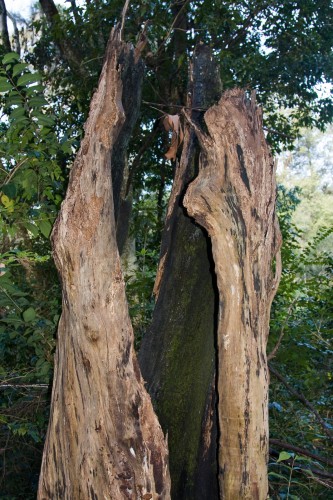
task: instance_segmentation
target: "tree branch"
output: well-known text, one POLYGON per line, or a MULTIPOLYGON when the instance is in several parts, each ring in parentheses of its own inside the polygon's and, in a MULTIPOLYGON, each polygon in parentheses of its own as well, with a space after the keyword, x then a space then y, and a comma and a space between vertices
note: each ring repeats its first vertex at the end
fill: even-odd
POLYGON ((49 385, 47 384, 0 384, 0 389, 14 389, 37 388, 43 390, 48 389, 49 385))
POLYGON ((333 461, 328 459, 324 457, 319 456, 303 448, 298 447, 291 444, 287 442, 281 440, 270 438, 269 442, 270 442, 271 445, 279 446, 278 447, 286 450, 290 450, 297 453, 297 454, 307 456, 313 459, 325 464, 333 467, 333 461))
POLYGON ((269 369, 272 374, 286 387, 288 391, 307 407, 315 416, 318 422, 319 422, 327 436, 328 436, 330 440, 333 440, 333 436, 327 426, 325 422, 311 403, 307 400, 303 394, 298 392, 292 387, 290 385, 286 379, 269 363, 269 369))
POLYGON ((159 129, 160 121, 161 120, 157 119, 154 124, 152 131, 148 135, 145 140, 133 162, 130 168, 125 191, 125 197, 128 196, 133 179, 135 172, 136 172, 142 157, 145 152, 150 145, 157 134, 159 129))
POLYGON ((286 324, 291 314, 291 312, 295 302, 295 300, 293 300, 288 309, 286 318, 285 319, 282 325, 279 337, 277 342, 273 349, 267 356, 267 361, 269 361, 275 357, 284 336, 286 324))
POLYGON ((123 40, 124 29, 126 16, 129 5, 130 0, 126 0, 122 11, 122 16, 120 32, 120 40, 123 40))
POLYGON ((54 40, 63 58, 68 64, 71 69, 84 80, 86 77, 86 72, 82 66, 83 58, 79 53, 72 45, 61 29, 61 26, 59 22, 60 18, 58 10, 53 0, 39 0, 40 5, 47 21, 54 30, 54 40))
POLYGON ((186 7, 189 2, 189 0, 185 0, 182 6, 179 10, 172 23, 167 33, 167 34, 158 48, 157 53, 159 55, 161 53, 162 49, 170 37, 171 34, 179 19, 186 7))
POLYGON ((241 27, 233 33, 232 37, 227 41, 225 43, 221 50, 223 50, 227 48, 229 49, 234 45, 241 39, 245 36, 248 31, 248 29, 251 25, 253 21, 260 12, 265 10, 267 6, 259 6, 252 11, 248 16, 241 27))

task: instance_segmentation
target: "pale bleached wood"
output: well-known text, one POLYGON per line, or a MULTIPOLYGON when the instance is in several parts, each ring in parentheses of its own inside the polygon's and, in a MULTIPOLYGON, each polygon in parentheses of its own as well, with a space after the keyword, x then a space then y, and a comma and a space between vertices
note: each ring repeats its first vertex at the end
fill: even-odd
POLYGON ((227 500, 245 499, 264 500, 268 494, 267 466, 268 444, 268 391, 269 377, 266 355, 266 351, 271 303, 279 280, 281 268, 279 253, 281 237, 275 212, 276 185, 274 163, 263 135, 261 111, 256 105, 254 94, 250 100, 242 90, 236 89, 225 93, 218 105, 212 107, 204 114, 208 135, 195 126, 201 149, 201 165, 199 175, 189 186, 184 202, 189 214, 208 231, 211 240, 219 293, 218 345, 218 414, 220 433, 218 458, 219 468, 220 497, 227 500))
POLYGON ((85 127, 85 136, 73 167, 66 197, 54 227, 52 237, 55 261, 62 281, 63 309, 59 325, 50 421, 45 445, 37 499, 67 500, 88 499, 145 499, 170 499, 170 487, 167 445, 142 379, 133 346, 133 333, 129 317, 124 285, 116 241, 111 174, 111 151, 125 120, 122 102, 121 58, 129 57, 132 48, 120 40, 120 29, 112 31, 99 84, 91 104, 89 117, 85 127))

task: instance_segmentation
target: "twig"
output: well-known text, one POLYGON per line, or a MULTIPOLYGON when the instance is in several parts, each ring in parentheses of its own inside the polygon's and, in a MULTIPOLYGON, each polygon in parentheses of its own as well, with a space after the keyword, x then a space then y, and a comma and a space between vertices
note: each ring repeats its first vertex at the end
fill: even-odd
POLYGON ((4 182, 0 187, 0 189, 7 184, 8 184, 13 177, 17 171, 22 165, 28 161, 28 158, 25 158, 20 162, 12 169, 10 173, 8 173, 7 177, 4 182))
POLYGON ((168 40, 174 27, 183 11, 189 2, 189 0, 186 0, 181 8, 175 17, 170 27, 166 36, 163 40, 159 47, 158 46, 157 54, 161 54, 160 53, 163 47, 168 40))
POLYGON ((287 315, 282 325, 280 334, 277 342, 275 346, 271 352, 267 355, 267 361, 269 361, 275 357, 278 350, 282 341, 285 331, 285 327, 287 322, 290 317, 292 309, 296 301, 297 300, 293 300, 287 311, 287 315))
POLYGON ((331 466, 333 467, 333 461, 330 460, 324 457, 319 456, 303 448, 298 447, 291 444, 287 442, 272 438, 269 440, 270 444, 275 445, 286 450, 290 450, 295 452, 300 455, 308 456, 308 457, 331 466))
POLYGON ((145 140, 133 162, 130 169, 127 181, 125 193, 125 197, 127 197, 131 186, 134 174, 136 171, 142 157, 145 152, 150 145, 157 134, 159 127, 160 121, 161 120, 157 119, 154 124, 152 130, 148 135, 145 140))
POLYGON ((245 35, 248 29, 252 22, 260 12, 260 11, 265 10, 265 6, 263 9, 261 7, 257 7, 253 12, 251 12, 245 20, 242 26, 237 30, 236 30, 231 39, 224 44, 223 49, 229 48, 233 46, 238 40, 242 38, 243 35, 245 35))
POLYGON ((296 136, 286 134, 282 132, 277 131, 277 130, 265 127, 263 127, 264 130, 270 133, 279 135, 285 138, 291 139, 294 140, 296 139, 296 136))
POLYGON ((186 109, 192 111, 192 110, 197 111, 207 111, 208 108, 201 108, 187 107, 182 105, 170 104, 165 104, 147 101, 141 101, 145 104, 154 106, 158 106, 161 108, 169 108, 186 109))
POLYGON ((13 389, 20 388, 20 389, 25 388, 39 388, 43 389, 48 388, 48 384, 0 384, 0 389, 4 389, 13 388, 13 389))
POLYGON ((293 395, 309 409, 315 416, 317 420, 321 425, 324 431, 329 438, 329 439, 333 440, 333 435, 329 430, 325 422, 311 403, 307 400, 303 394, 298 392, 292 387, 290 385, 286 379, 273 367, 269 363, 269 369, 272 374, 279 380, 280 380, 290 393, 293 395))

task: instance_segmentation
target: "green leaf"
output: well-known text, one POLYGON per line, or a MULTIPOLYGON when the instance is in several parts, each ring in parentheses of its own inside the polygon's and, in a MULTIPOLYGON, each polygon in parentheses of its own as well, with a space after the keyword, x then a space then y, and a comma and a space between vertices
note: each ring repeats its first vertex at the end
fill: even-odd
POLYGON ((10 117, 11 119, 15 119, 15 118, 23 116, 25 113, 25 109, 22 107, 18 107, 14 109, 13 109, 11 113, 10 112, 10 117))
POLYGON ((13 68, 12 76, 14 77, 16 76, 26 69, 29 66, 25 63, 17 63, 13 68))
POLYGON ((4 185, 1 187, 2 192, 10 198, 15 198, 17 191, 16 185, 13 183, 9 183, 4 185))
POLYGON ((31 307, 28 308, 28 309, 23 312, 23 318, 25 322, 29 322, 35 319, 36 315, 36 311, 31 307))
POLYGON ((43 220, 38 223, 38 225, 40 230, 43 235, 47 238, 49 238, 51 232, 52 226, 48 220, 43 220))
POLYGON ((6 92, 12 89, 12 85, 8 82, 8 79, 4 77, 0 77, 0 92, 6 92))
POLYGON ((273 472, 269 472, 268 474, 269 478, 277 478, 282 480, 287 481, 287 478, 284 476, 280 474, 273 472))
POLYGON ((38 93, 42 93, 44 90, 44 89, 43 85, 39 84, 31 87, 27 87, 26 89, 26 93, 29 98, 34 96, 38 94, 38 93))
POLYGON ((9 52, 3 57, 2 62, 4 65, 10 62, 18 61, 20 58, 19 54, 18 54, 15 52, 9 52))
MULTIPOLYGON (((28 118, 23 114, 19 114, 19 116, 10 116, 10 120, 14 123, 20 123, 22 125, 24 123, 28 124, 29 122, 28 118)), ((22 127, 21 125, 20 130, 22 127)))
POLYGON ((32 97, 29 101, 29 106, 33 108, 38 108, 47 105, 48 103, 44 97, 42 96, 35 96, 37 97, 32 97))
POLYGON ((28 222, 26 222, 25 224, 24 222, 24 227, 30 232, 31 232, 34 237, 37 237, 39 233, 39 231, 36 225, 28 222))
POLYGON ((31 112, 31 116, 32 116, 37 119, 40 124, 44 126, 51 127, 54 125, 54 118, 51 116, 45 115, 38 111, 38 110, 31 112))
POLYGON ((43 76, 39 73, 37 72, 35 73, 28 73, 21 76, 18 80, 17 85, 20 86, 25 86, 30 84, 33 83, 41 81, 42 77, 43 76))
POLYGON ((277 461, 278 462, 279 462, 290 459, 291 457, 292 459, 292 455, 290 453, 283 451, 281 453, 280 451, 279 457, 277 461))
POLYGON ((23 105, 23 98, 20 93, 16 92, 18 91, 13 91, 7 96, 6 97, 6 104, 9 105, 23 105))

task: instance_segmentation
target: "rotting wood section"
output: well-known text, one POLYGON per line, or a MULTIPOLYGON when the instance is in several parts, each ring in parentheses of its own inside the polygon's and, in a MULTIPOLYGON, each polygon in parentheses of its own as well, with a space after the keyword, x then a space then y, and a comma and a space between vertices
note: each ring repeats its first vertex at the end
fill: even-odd
POLYGON ((125 123, 125 115, 122 103, 122 65, 118 62, 132 56, 132 48, 121 41, 120 29, 112 30, 98 87, 91 104, 89 117, 85 127, 85 136, 71 173, 67 194, 52 234, 54 257, 62 280, 63 310, 59 325, 50 421, 44 450, 38 495, 39 499, 161 499, 170 499, 170 486, 167 445, 142 379, 133 346, 133 334, 128 312, 123 278, 117 249, 111 174, 112 157, 111 152, 125 123))
MULTIPOLYGON (((199 147, 194 131, 186 126, 181 158, 175 169, 175 176, 170 197, 162 239, 160 261, 155 284, 156 303, 151 326, 144 336, 139 354, 139 362, 162 427, 168 434, 173 500, 210 500, 218 496, 216 456, 216 429, 209 408, 213 404, 215 383, 214 316, 217 309, 215 276, 213 271, 210 244, 205 231, 195 223, 185 212, 182 201, 187 185, 198 175, 198 163, 199 147)), ((189 84, 188 107, 193 109, 190 117, 198 124, 203 120, 203 113, 197 109, 206 109, 220 99, 222 93, 219 72, 210 48, 199 43, 194 52, 189 84)))
POLYGON ((266 349, 269 326, 270 308, 279 280, 281 271, 280 254, 281 237, 275 212, 276 185, 274 164, 262 130, 262 112, 256 105, 254 93, 250 100, 242 90, 236 89, 225 93, 218 105, 211 107, 205 114, 206 134, 193 123, 201 146, 200 171, 198 176, 190 185, 184 199, 184 204, 191 216, 208 231, 211 241, 220 299, 218 326, 218 417, 220 433, 218 454, 220 491, 221 498, 228 500, 242 499, 263 500, 267 498, 268 491, 267 470, 268 442, 268 391, 269 377, 266 355, 266 349))

